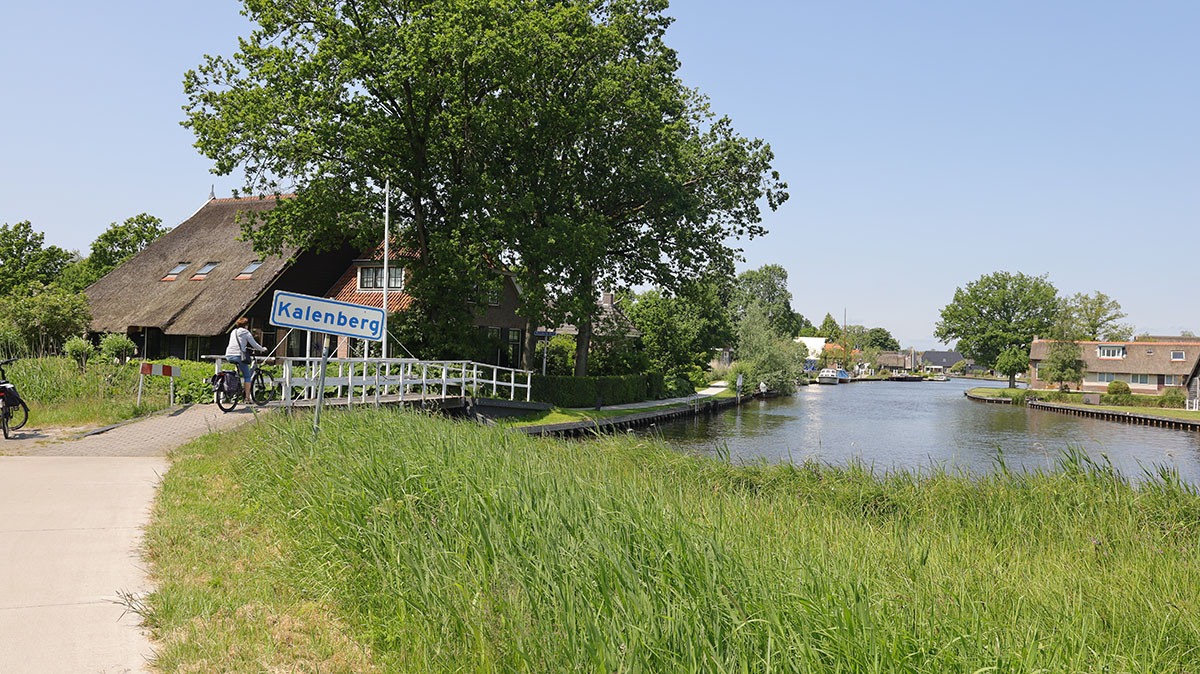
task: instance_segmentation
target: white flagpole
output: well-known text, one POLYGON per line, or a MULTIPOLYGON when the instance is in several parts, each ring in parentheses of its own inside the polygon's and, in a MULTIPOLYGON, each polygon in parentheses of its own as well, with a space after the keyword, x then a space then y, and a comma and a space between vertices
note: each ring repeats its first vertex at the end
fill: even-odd
POLYGON ((390 283, 389 269, 390 247, 389 238, 390 192, 390 177, 385 181, 385 215, 384 249, 383 270, 383 304, 385 323, 382 340, 382 356, 385 360, 388 356, 388 349, 386 321, 389 307, 388 302, 388 291, 390 283))

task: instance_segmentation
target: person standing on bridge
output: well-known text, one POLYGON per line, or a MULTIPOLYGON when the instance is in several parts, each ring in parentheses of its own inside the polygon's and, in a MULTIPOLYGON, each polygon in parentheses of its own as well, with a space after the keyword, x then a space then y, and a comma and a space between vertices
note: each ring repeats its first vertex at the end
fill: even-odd
POLYGON ((228 362, 235 364, 241 376, 244 389, 245 400, 251 400, 251 394, 250 349, 262 352, 268 351, 258 343, 248 329, 249 319, 241 316, 235 323, 235 328, 231 333, 225 356, 228 362))

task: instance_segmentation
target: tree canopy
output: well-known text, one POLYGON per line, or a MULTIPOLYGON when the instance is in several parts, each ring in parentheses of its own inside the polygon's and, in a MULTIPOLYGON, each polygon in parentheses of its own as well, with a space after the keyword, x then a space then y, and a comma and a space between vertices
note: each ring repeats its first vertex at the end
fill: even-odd
POLYGON ((791 303, 792 295, 788 288, 788 272, 782 265, 768 264, 755 269, 748 270, 737 276, 731 307, 732 319, 735 323, 740 321, 751 304, 759 304, 775 332, 790 337, 795 337, 807 321, 793 310, 791 303))
POLYGON ((899 350, 900 344, 887 329, 880 327, 874 327, 867 331, 865 337, 866 347, 884 351, 894 351, 899 350))
POLYGON ((1098 290, 1091 294, 1078 293, 1064 302, 1064 312, 1071 325, 1071 331, 1075 334, 1077 339, 1096 341, 1128 341, 1132 339, 1134 328, 1131 324, 1121 323, 1121 319, 1126 317, 1118 302, 1098 290))
POLYGON ((1056 288, 1044 277, 999 271, 986 275, 956 290, 952 302, 943 308, 934 335, 945 344, 957 340, 957 349, 966 357, 995 368, 1010 376, 1010 386, 1015 386, 1017 356, 1012 351, 1024 351, 1027 365, 1029 347, 1035 335, 1046 335, 1054 325, 1060 310, 1056 288), (1007 368, 1000 367, 1000 354, 1008 354, 1003 363, 1007 368))
POLYGON ((34 231, 31 222, 23 221, 13 225, 6 224, 0 225, 0 296, 10 295, 34 283, 48 285, 54 281, 71 260, 73 254, 56 246, 44 246, 44 233, 34 231))
POLYGON ((395 193, 390 205, 402 244, 417 255, 408 286, 417 322, 453 334, 471 317, 462 300, 503 265, 516 273, 523 289, 520 311, 534 328, 545 316, 570 318, 579 326, 576 373, 584 374, 598 289, 649 284, 676 291, 682 281, 728 263, 736 253, 723 243, 732 237, 761 235, 760 201, 773 208, 787 198, 766 143, 741 137, 678 77, 679 60, 661 39, 669 23, 664 0, 434 0, 421 3, 246 0, 246 14, 256 27, 233 57, 209 57, 185 78, 187 122, 218 173, 244 172, 246 190, 253 193, 296 192, 244 230, 259 250, 278 250, 285 242, 320 249, 350 238, 364 245, 380 237, 383 182, 389 179, 395 193))

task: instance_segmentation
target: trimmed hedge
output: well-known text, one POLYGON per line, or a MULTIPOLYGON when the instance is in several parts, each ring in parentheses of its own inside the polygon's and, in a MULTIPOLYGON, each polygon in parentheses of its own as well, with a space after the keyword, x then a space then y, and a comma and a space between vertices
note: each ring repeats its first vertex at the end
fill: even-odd
POLYGON ((533 401, 550 403, 560 407, 594 407, 600 399, 604 405, 619 404, 644 401, 648 399, 651 386, 656 386, 660 392, 662 388, 662 375, 657 375, 657 379, 652 382, 653 374, 636 374, 632 375, 591 377, 549 376, 534 376, 532 386, 531 397, 533 401))

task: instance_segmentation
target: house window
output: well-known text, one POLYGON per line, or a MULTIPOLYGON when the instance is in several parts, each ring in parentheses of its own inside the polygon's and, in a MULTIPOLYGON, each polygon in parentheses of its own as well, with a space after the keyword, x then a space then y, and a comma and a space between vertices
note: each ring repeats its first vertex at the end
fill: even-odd
POLYGON ((1096 382, 1110 382, 1115 381, 1115 373, 1096 373, 1096 382))
POLYGON ((219 265, 219 262, 210 261, 205 263, 191 278, 191 280, 204 280, 209 273, 219 265))
POLYGON ((1185 352, 1181 350, 1176 351, 1171 351, 1171 361, 1181 361, 1185 360, 1185 352))
POLYGON ((1125 348, 1122 346, 1106 345, 1098 346, 1098 358, 1119 359, 1123 359, 1125 355, 1125 348))
MULTIPOLYGON (((383 286, 383 266, 365 266, 358 269, 358 286, 360 290, 381 290, 383 286)), ((388 288, 398 290, 403 289, 403 267, 388 267, 388 288)))
POLYGON ((1130 377, 1130 383, 1135 384, 1142 384, 1144 385, 1149 384, 1149 375, 1145 374, 1132 374, 1130 377))
POLYGON ((165 281, 174 281, 178 276, 190 263, 186 262, 181 262, 168 271, 167 274, 160 280, 165 281))
POLYGON ((235 280, 245 280, 250 279, 253 273, 263 264, 263 260, 254 260, 235 277, 235 280))
POLYGON ((1181 386, 1180 375, 1166 375, 1164 378, 1164 385, 1172 387, 1177 386, 1181 386))

